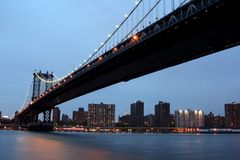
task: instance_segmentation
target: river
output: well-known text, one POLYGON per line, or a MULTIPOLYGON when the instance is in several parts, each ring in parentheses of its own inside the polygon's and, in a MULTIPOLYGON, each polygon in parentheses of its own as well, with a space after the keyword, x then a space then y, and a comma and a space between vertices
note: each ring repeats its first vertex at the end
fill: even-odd
POLYGON ((217 135, 209 134, 198 134, 194 135, 186 134, 133 134, 122 133, 120 134, 102 133, 69 133, 65 132, 43 133, 39 133, 19 131, 0 131, 0 160, 76 160, 144 160, 177 159, 181 160, 198 159, 227 160, 228 159, 235 160, 240 160, 240 135, 236 134, 217 135))

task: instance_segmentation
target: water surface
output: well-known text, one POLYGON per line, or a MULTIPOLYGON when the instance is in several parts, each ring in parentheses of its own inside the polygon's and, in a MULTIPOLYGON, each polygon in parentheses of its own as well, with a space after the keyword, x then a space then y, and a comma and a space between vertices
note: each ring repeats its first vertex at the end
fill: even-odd
POLYGON ((146 160, 173 159, 185 160, 192 159, 224 159, 240 160, 240 135, 195 135, 163 134, 128 134, 124 133, 120 134, 100 133, 39 133, 15 131, 0 131, 0 160, 8 160, 12 159, 23 160, 72 160, 76 159, 81 160, 146 160))

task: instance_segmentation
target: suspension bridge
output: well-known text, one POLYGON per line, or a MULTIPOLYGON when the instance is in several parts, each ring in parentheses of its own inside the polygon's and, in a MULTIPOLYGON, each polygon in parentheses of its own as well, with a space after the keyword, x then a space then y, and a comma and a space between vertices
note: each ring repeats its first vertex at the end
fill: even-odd
POLYGON ((108 37, 106 41, 101 43, 101 46, 90 55, 87 60, 73 71, 67 75, 61 78, 57 78, 53 73, 46 73, 35 71, 33 74, 33 80, 30 85, 25 101, 21 108, 14 118, 16 126, 35 124, 39 123, 38 115, 43 112, 43 124, 51 124, 51 110, 57 105, 91 92, 123 81, 128 81, 135 78, 176 65, 230 48, 236 46, 240 43, 240 32, 239 11, 237 1, 229 0, 155 0, 139 0, 131 11, 125 15, 125 19, 120 24, 115 26, 115 30, 108 37))

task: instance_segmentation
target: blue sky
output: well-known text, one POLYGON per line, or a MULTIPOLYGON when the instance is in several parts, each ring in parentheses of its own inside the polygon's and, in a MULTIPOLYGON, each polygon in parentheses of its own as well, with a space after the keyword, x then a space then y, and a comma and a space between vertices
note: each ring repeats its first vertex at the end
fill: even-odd
MULTIPOLYGON (((0 0, 0 52, 1 56, 0 61, 0 110, 5 115, 12 115, 14 111, 19 110, 23 102, 31 81, 34 69, 45 71, 52 71, 60 77, 68 73, 76 66, 83 62, 94 49, 98 47, 102 41, 106 40, 108 34, 114 30, 115 25, 120 23, 124 19, 124 14, 128 13, 134 6, 135 1, 123 0, 103 0, 99 1, 95 0, 34 0, 0 0)), ((162 100, 167 101, 171 103, 171 112, 177 109, 187 108, 202 109, 206 112, 212 111, 217 114, 224 114, 224 104, 235 101, 239 101, 240 97, 240 86, 239 82, 240 76, 238 70, 240 67, 240 55, 238 52, 240 47, 236 47, 231 49, 183 64, 173 67, 124 83, 120 83, 86 95, 73 100, 59 106, 63 112, 71 115, 72 110, 82 107, 87 108, 87 103, 116 103, 117 116, 125 112, 129 112, 130 104, 139 99, 145 102, 145 114, 153 113, 155 104, 162 100)))

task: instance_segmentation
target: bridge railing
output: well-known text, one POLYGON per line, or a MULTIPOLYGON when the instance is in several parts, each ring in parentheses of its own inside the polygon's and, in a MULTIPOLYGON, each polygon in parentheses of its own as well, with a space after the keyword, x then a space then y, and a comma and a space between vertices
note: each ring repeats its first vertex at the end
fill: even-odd
POLYGON ((212 5, 216 2, 221 1, 219 0, 195 0, 197 1, 192 1, 185 4, 179 8, 175 9, 174 11, 160 19, 159 19, 153 23, 150 23, 150 25, 144 28, 136 33, 131 35, 131 36, 126 38, 126 39, 109 50, 93 58, 93 59, 77 70, 71 75, 78 76, 83 74, 86 72, 93 67, 94 67, 100 64, 104 61, 109 59, 117 54, 121 53, 143 41, 161 32, 162 32, 180 22, 190 17, 198 12, 203 10, 208 7, 212 5))
POLYGON ((116 25, 116 29, 111 33, 113 34, 108 34, 108 37, 106 41, 102 42, 99 48, 95 49, 94 53, 91 55, 89 55, 89 57, 80 67, 84 66, 88 64, 95 59, 99 57, 110 50, 114 48, 126 40, 130 38, 141 30, 145 28, 146 28, 159 19, 165 16, 170 13, 177 8, 191 0, 140 0, 135 3, 135 5, 136 5, 130 13, 124 15, 125 19, 121 23, 116 25))

